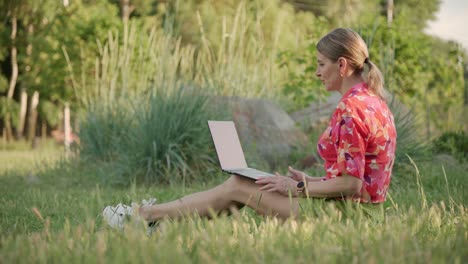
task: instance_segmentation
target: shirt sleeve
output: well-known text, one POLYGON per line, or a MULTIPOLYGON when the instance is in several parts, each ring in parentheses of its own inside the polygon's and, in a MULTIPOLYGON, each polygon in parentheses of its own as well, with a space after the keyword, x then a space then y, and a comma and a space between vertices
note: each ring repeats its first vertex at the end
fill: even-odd
POLYGON ((365 162, 366 141, 364 137, 363 123, 352 117, 346 116, 342 116, 342 119, 340 123, 338 137, 336 142, 337 146, 337 166, 341 175, 346 174, 364 180, 365 162))

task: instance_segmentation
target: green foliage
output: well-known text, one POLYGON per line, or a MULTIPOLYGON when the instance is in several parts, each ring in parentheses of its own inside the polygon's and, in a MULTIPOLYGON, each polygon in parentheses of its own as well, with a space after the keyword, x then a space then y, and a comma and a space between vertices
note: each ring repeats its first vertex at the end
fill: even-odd
POLYGON ((296 10, 307 11, 312 13, 316 16, 325 18, 327 20, 327 24, 331 27, 339 27, 345 25, 360 23, 365 23, 369 18, 373 19, 374 15, 382 12, 382 4, 377 1, 371 0, 345 0, 323 1, 317 1, 309 0, 307 1, 285 0, 294 6, 296 10))
POLYGON ((307 107, 311 102, 323 99, 329 94, 322 88, 320 80, 315 76, 317 56, 316 55, 316 43, 314 40, 303 52, 295 53, 289 51, 281 52, 278 59, 281 66, 288 70, 288 79, 284 82, 282 93, 289 101, 286 111, 296 111, 307 107))
POLYGON ((38 109, 39 115, 46 120, 50 126, 55 127, 59 126, 60 122, 61 122, 60 117, 58 113, 60 113, 64 110, 52 102, 50 101, 46 101, 39 104, 38 109))
MULTIPOLYGON (((9 1, 1 4, 2 10, 5 14, 5 24, 0 27, 0 43, 4 43, 0 49, 0 60, 5 64, 0 79, 0 91, 5 91, 3 86, 5 78, 10 78, 10 62, 4 54, 8 54, 13 45, 18 49, 18 62, 19 72, 18 81, 16 85, 15 94, 19 93, 21 87, 31 96, 34 91, 38 91, 40 96, 39 113, 41 119, 47 121, 49 125, 56 127, 58 112, 52 114, 48 111, 54 108, 58 110, 62 107, 64 102, 72 103, 72 109, 76 109, 75 99, 68 75, 67 62, 62 51, 66 50, 69 57, 77 67, 86 68, 89 74, 90 66, 94 66, 96 56, 98 52, 98 42, 106 39, 109 31, 118 29, 120 21, 117 15, 117 10, 105 0, 100 0, 89 3, 85 1, 70 1, 70 6, 66 7, 59 1, 37 1, 25 0, 23 1, 9 1), (14 41, 10 40, 12 15, 16 15, 18 26, 17 34, 14 41)), ((14 95, 15 100, 18 100, 19 96, 14 95)))
POLYGON ((221 0, 207 0, 205 1, 173 1, 168 7, 168 11, 174 22, 173 28, 175 34, 182 37, 183 42, 195 44, 197 46, 208 45, 217 49, 221 48, 233 50, 245 47, 244 41, 255 50, 272 50, 274 55, 278 50, 294 47, 308 37, 308 33, 316 31, 313 27, 316 19, 311 13, 300 12, 296 13, 292 6, 279 0, 257 0, 253 1, 221 0))
POLYGON ((0 76, 0 93, 4 93, 7 92, 9 85, 8 81, 4 76, 0 76))
POLYGON ((132 110, 129 105, 122 102, 117 102, 113 105, 101 105, 97 104, 89 109, 81 123, 79 135, 81 143, 80 150, 80 156, 85 159, 107 161, 115 161, 119 156, 120 144, 128 135, 130 129, 134 124, 132 110))
POLYGON ((427 138, 425 140, 423 135, 424 135, 417 117, 412 111, 407 110, 405 106, 397 103, 395 97, 391 97, 393 98, 389 105, 394 115, 394 120, 397 132, 397 143, 395 165, 396 168, 403 166, 408 163, 407 155, 417 162, 426 161, 430 158, 431 154, 427 138))
POLYGON ((213 167, 213 156, 214 152, 208 130, 207 121, 211 119, 217 119, 215 113, 209 113, 207 104, 211 103, 209 98, 192 91, 181 89, 171 93, 160 92, 149 97, 149 105, 135 108, 135 117, 137 125, 130 132, 128 139, 127 145, 121 149, 129 153, 132 167, 143 169, 145 179, 149 182, 161 181, 166 182, 178 182, 195 179, 197 174, 202 174, 213 167))
MULTIPOLYGON (((440 4, 442 0, 406 0, 408 1, 396 2, 394 4, 394 15, 396 23, 401 23, 400 26, 404 25, 404 29, 406 30, 410 29, 411 32, 424 30, 427 26, 427 24, 430 20, 434 20, 436 17, 436 13, 439 9, 440 4)), ((380 2, 384 3, 383 4, 384 7, 387 3, 385 0, 380 2)))
POLYGON ((19 106, 18 102, 15 101, 7 98, 8 97, 1 97, 0 100, 0 118, 3 118, 10 114, 10 117, 13 121, 15 124, 18 120, 18 115, 20 106, 19 106))
MULTIPOLYGON (((360 32, 370 47, 370 57, 381 69, 385 78, 385 87, 400 100, 405 104, 411 106, 416 114, 422 118, 426 125, 426 136, 447 129, 460 129, 461 123, 463 119, 461 111, 463 102, 463 95, 464 81, 463 77, 464 51, 459 44, 451 42, 444 42, 427 35, 420 30, 419 26, 415 26, 409 22, 410 18, 402 14, 396 17, 391 27, 388 26, 382 17, 375 20, 373 24, 360 26, 360 32)), ((406 9, 405 5, 400 6, 396 5, 397 11, 406 9)))
POLYGON ((49 101, 61 107, 64 102, 68 102, 72 104, 72 109, 76 109, 76 98, 69 75, 69 70, 67 66, 67 62, 64 51, 69 60, 73 62, 74 67, 83 69, 83 74, 92 74, 92 69, 95 65, 97 56, 99 51, 99 46, 107 40, 109 32, 120 30, 120 21, 117 15, 118 10, 113 6, 104 0, 96 1, 92 4, 85 4, 84 1, 70 1, 71 5, 68 7, 59 9, 50 23, 47 36, 38 37, 38 43, 33 43, 36 52, 32 52, 32 71, 30 75, 36 80, 28 86, 40 90, 41 100, 49 101))
MULTIPOLYGON (((12 14, 18 16, 18 34, 14 43, 17 47, 20 71, 18 86, 30 93, 39 90, 41 103, 55 104, 58 110, 65 101, 71 103, 73 113, 82 111, 84 98, 81 92, 97 85, 93 76, 116 85, 132 85, 131 91, 138 90, 135 83, 143 79, 143 88, 148 83, 159 83, 162 77, 169 81, 194 83, 201 87, 215 87, 212 92, 233 95, 277 98, 290 110, 298 109, 323 96, 314 77, 315 53, 314 44, 322 34, 336 26, 351 26, 361 31, 371 47, 371 58, 385 70, 388 89, 398 96, 405 104, 414 105, 416 112, 422 113, 434 132, 447 126, 454 129, 460 126, 460 90, 463 85, 462 66, 463 50, 456 44, 437 40, 423 33, 423 29, 428 20, 432 19, 439 4, 437 0, 414 0, 395 3, 393 24, 388 28, 386 21, 386 1, 326 1, 318 3, 311 1, 258 0, 254 1, 212 0, 167 1, 147 0, 130 1, 131 14, 129 25, 138 28, 137 32, 122 30, 124 26, 120 16, 122 1, 113 0, 73 1, 66 7, 59 1, 2 1, 0 5, 4 21, 0 26, 0 60, 4 65, 0 79, 0 92, 4 95, 9 74, 8 54, 13 43, 10 39, 12 14), (107 78, 101 64, 96 61, 112 53, 114 58, 123 48, 132 50, 134 57, 130 59, 131 67, 124 75, 107 78), (133 40, 117 34, 134 34, 133 40), (441 113, 449 112, 449 118, 441 118, 441 113), (114 46, 107 46, 113 37, 114 46), (412 12, 417 5, 418 12, 412 12)), ((48 111, 41 111, 39 116, 53 126, 58 123, 48 111)), ((121 56, 119 61, 113 61, 124 74, 127 61, 121 56)), ((19 101, 17 88, 14 100, 19 101)))
POLYGON ((433 151, 436 153, 447 153, 452 155, 461 161, 465 161, 468 160, 468 134, 463 131, 456 132, 446 132, 437 138, 432 141, 433 147, 433 151))
POLYGON ((106 181, 128 184, 133 180, 142 181, 149 183, 160 182, 166 183, 190 181, 194 179, 196 174, 208 171, 212 167, 213 159, 213 151, 206 120, 217 118, 218 114, 210 112, 207 106, 208 98, 196 92, 181 88, 171 92, 164 92, 152 93, 148 98, 144 97, 137 100, 119 101, 107 106, 96 104, 88 113, 83 121, 80 131, 81 146, 80 155, 85 161, 93 160, 106 162, 112 164, 106 171, 106 181))

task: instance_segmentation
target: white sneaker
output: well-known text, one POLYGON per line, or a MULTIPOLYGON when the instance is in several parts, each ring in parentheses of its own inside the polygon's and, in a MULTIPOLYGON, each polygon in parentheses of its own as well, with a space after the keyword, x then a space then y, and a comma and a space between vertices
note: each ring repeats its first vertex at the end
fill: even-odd
POLYGON ((133 214, 133 208, 130 206, 119 203, 117 206, 113 207, 114 206, 109 206, 105 207, 102 213, 103 215, 104 220, 113 228, 120 229, 118 230, 123 230, 124 228, 125 223, 133 214))
MULTIPOLYGON (((110 206, 105 207, 102 212, 104 220, 113 228, 120 229, 118 230, 123 230, 126 222, 128 222, 134 215, 134 211, 137 215, 136 209, 139 206, 135 203, 132 203, 132 207, 127 205, 119 203, 116 207, 110 206)), ((157 225, 156 222, 147 223, 147 235, 151 235, 157 225)), ((150 206, 156 203, 156 198, 149 198, 151 199, 141 201, 141 206, 150 206)))

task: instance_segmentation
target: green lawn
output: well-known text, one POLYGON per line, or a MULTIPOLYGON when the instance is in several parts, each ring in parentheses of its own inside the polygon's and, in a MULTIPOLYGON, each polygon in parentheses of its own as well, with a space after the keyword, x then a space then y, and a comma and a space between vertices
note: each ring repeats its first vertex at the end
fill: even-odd
POLYGON ((69 165, 61 153, 61 149, 49 148, 35 152, 23 151, 0 151, 0 201, 2 208, 0 215, 0 263, 126 263, 130 262, 141 263, 252 263, 336 263, 466 263, 468 252, 467 176, 468 164, 461 164, 449 159, 436 159, 431 162, 418 164, 419 174, 413 165, 395 172, 389 199, 386 204, 386 220, 381 224, 365 217, 356 211, 346 217, 330 205, 316 204, 306 210, 300 219, 281 222, 276 219, 259 217, 248 210, 243 210, 237 216, 222 216, 209 220, 191 217, 181 221, 164 223, 157 233, 150 237, 146 236, 143 226, 129 226, 124 233, 109 229, 102 221, 100 213, 103 206, 120 202, 138 201, 144 198, 157 197, 159 201, 167 201, 191 192, 209 188, 227 177, 220 173, 213 182, 197 183, 186 186, 152 186, 132 185, 128 187, 105 185, 99 176, 99 164, 69 165))

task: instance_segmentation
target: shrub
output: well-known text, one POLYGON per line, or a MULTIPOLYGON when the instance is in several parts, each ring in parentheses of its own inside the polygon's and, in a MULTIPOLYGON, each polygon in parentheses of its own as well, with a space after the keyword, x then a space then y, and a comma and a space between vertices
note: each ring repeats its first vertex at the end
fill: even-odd
POLYGON ((452 155, 456 158, 461 161, 468 160, 468 135, 463 131, 455 132, 451 131, 453 132, 448 132, 444 133, 439 137, 433 140, 432 145, 432 149, 434 153, 447 153, 452 155))
POLYGON ((195 175, 207 175, 201 171, 209 171, 214 159, 214 155, 207 125, 207 120, 221 116, 218 112, 208 110, 208 97, 181 88, 168 92, 155 92, 145 98, 136 99, 132 101, 119 101, 114 107, 97 107, 91 110, 84 120, 80 133, 82 142, 81 157, 87 160, 97 160, 113 166, 103 165, 107 172, 103 174, 108 180, 128 184, 134 179, 148 183, 152 182, 167 183, 178 181, 193 180, 195 175))
POLYGON ((396 159, 395 164, 402 163, 409 163, 407 156, 408 155, 415 161, 420 161, 430 159, 430 150, 428 144, 428 140, 423 137, 421 131, 422 131, 417 118, 412 111, 406 110, 404 105, 400 104, 393 98, 389 105, 394 116, 395 125, 397 132, 397 140, 396 159))
POLYGON ((114 104, 93 104, 86 114, 81 125, 79 133, 80 141, 81 142, 80 153, 82 157, 96 159, 102 161, 112 161, 119 155, 120 145, 129 132, 130 127, 134 126, 133 111, 128 103, 121 101, 114 104))

